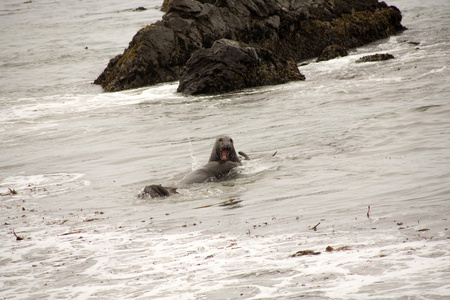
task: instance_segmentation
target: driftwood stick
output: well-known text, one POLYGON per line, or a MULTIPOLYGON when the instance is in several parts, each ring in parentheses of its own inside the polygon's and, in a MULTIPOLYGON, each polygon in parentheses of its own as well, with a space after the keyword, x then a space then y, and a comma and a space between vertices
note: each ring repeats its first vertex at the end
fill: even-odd
POLYGON ((24 238, 20 236, 19 236, 15 233, 14 228, 12 231, 14 235, 16 238, 16 240, 23 240, 24 238))
POLYGON ((320 221, 319 223, 315 225, 312 229, 315 231, 317 231, 317 226, 320 225, 320 221))

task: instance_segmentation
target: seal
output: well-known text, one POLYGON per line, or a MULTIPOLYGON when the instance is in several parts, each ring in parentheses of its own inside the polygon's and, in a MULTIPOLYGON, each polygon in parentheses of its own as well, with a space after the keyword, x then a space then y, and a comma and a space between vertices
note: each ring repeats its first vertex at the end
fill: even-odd
MULTIPOLYGON (((187 188, 193 184, 220 180, 236 167, 242 165, 242 163, 238 156, 234 147, 233 139, 227 135, 219 135, 216 139, 208 163, 197 169, 189 173, 180 181, 176 185, 176 187, 165 187, 161 185, 148 185, 139 193, 139 197, 144 198, 149 196, 153 198, 158 197, 166 197, 177 193, 177 188, 187 188)), ((247 161, 249 158, 244 152, 239 152, 247 161)))

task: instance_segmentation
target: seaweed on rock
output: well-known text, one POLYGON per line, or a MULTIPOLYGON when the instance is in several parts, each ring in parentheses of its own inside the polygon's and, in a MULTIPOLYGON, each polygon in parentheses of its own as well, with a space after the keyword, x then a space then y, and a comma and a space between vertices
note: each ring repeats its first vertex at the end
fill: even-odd
POLYGON ((223 38, 243 42, 256 49, 260 48, 271 52, 288 61, 298 63, 306 59, 319 56, 325 48, 333 44, 337 44, 347 48, 357 47, 391 35, 405 29, 401 24, 401 13, 397 8, 375 0, 322 0, 300 1, 276 0, 245 0, 241 1, 227 0, 210 1, 206 0, 171 0, 167 6, 167 11, 161 20, 138 31, 123 54, 113 58, 105 69, 94 82, 101 85, 105 91, 117 91, 145 86, 163 82, 179 80, 186 64, 196 50, 213 47, 214 42, 223 38))

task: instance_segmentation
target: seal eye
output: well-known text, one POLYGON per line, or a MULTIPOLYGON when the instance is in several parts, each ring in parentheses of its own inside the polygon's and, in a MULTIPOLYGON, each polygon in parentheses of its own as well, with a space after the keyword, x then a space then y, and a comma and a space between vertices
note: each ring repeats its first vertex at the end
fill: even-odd
POLYGON ((221 142, 223 141, 223 138, 219 138, 218 141, 221 142))
POLYGON ((230 139, 230 142, 233 143, 233 139, 230 139))

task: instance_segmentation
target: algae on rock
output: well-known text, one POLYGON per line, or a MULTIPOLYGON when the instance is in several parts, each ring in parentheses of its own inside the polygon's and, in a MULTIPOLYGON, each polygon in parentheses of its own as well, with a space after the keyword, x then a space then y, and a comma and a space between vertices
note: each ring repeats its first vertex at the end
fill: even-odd
POLYGON ((333 44, 337 44, 346 48, 354 48, 399 32, 405 28, 401 24, 401 13, 397 8, 375 0, 311 0, 307 1, 271 0, 243 0, 239 1, 229 0, 172 0, 168 5, 167 11, 161 20, 138 31, 123 54, 114 57, 94 83, 99 84, 107 91, 116 91, 134 88, 170 81, 179 80, 186 63, 194 52, 199 49, 210 48, 216 40, 224 38, 246 43, 253 47, 266 49, 284 59, 298 63, 306 59, 319 56, 325 48, 333 44))

